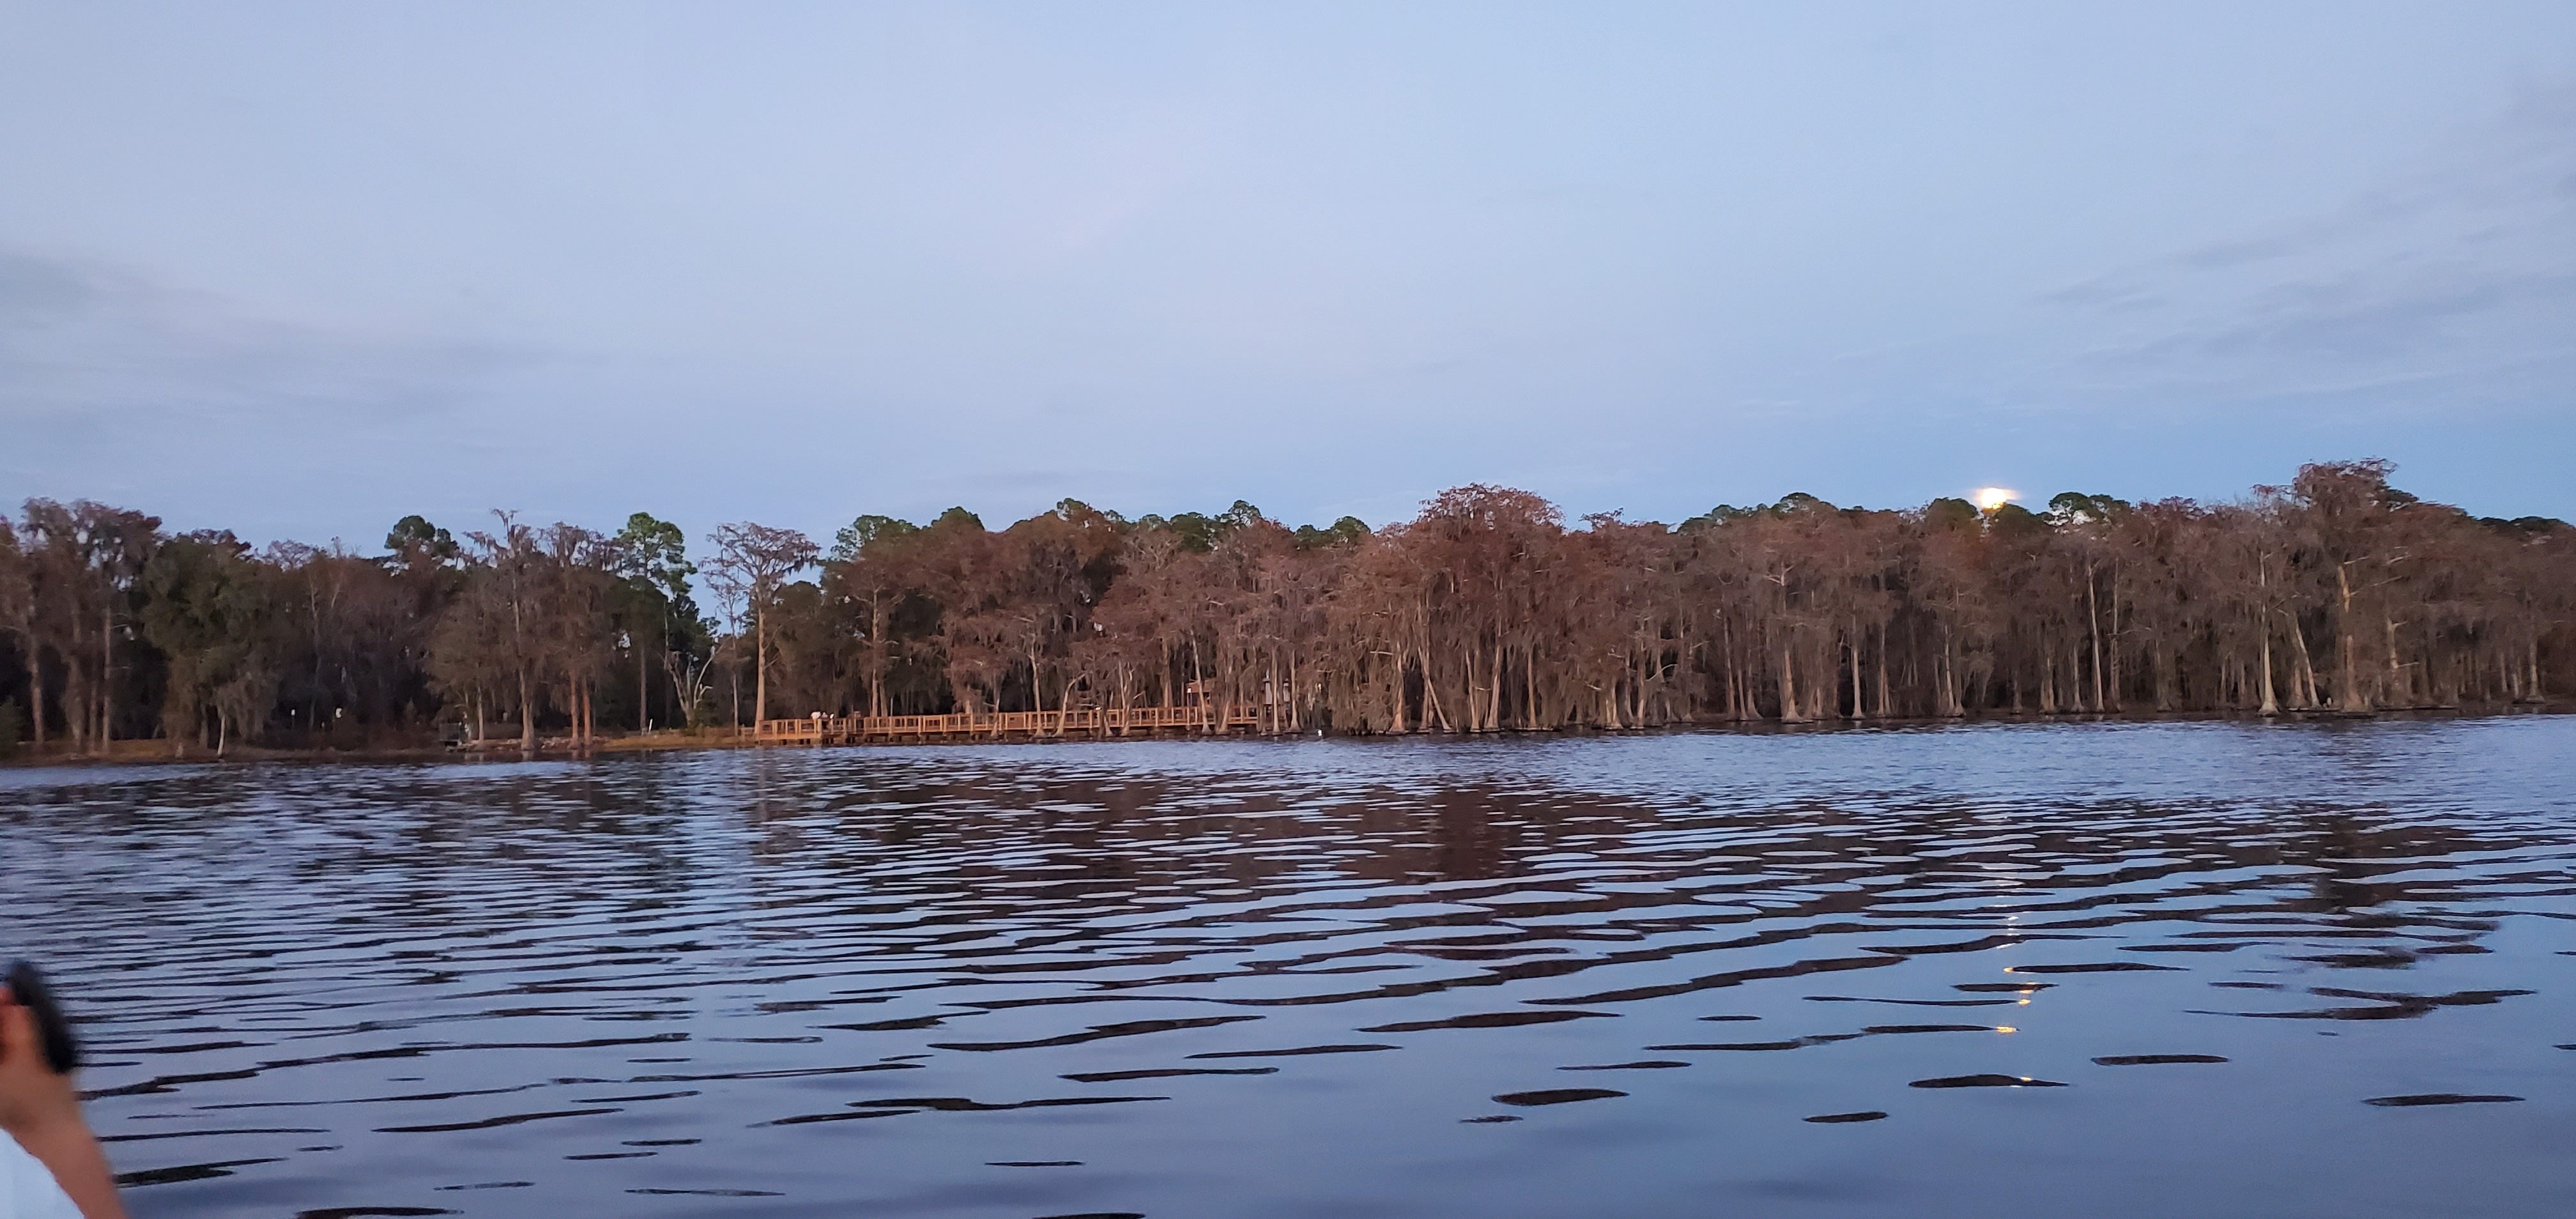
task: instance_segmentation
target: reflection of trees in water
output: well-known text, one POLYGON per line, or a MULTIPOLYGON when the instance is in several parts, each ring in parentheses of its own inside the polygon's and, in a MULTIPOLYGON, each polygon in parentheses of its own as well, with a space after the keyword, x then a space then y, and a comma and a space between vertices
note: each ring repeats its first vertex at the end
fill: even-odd
MULTIPOLYGON (((1795 940, 1991 927, 2007 913, 2019 920, 2010 938, 2097 936, 2128 923, 2185 918, 2232 939, 2406 933, 2423 919, 2352 917, 2400 894, 2368 877, 2456 851, 2510 847, 2490 837, 2423 823, 2370 827, 2348 815, 2278 830, 2232 809, 2195 806, 2025 809, 2011 818, 1913 807, 1895 798, 1679 815, 1618 795, 1465 784, 1340 790, 1323 799, 1256 776, 1174 779, 1123 774, 1112 780, 1071 776, 1041 787, 962 776, 918 784, 896 781, 862 807, 820 807, 790 818, 809 857, 764 857, 765 865, 921 897, 923 918, 964 928, 1044 916, 1055 931, 1049 947, 1095 954, 1103 971, 1156 962, 1214 963, 1191 939, 1222 928, 1222 944, 1260 954, 1232 968, 1292 971, 1374 957, 1434 958, 1475 967, 1439 985, 1472 985, 1686 959, 1697 954, 1795 940), (1153 918, 1112 935, 1087 932, 1087 922, 1145 913, 1153 918), (2331 868, 2318 880, 2283 878, 2283 864, 2331 868), (1294 894, 1311 900, 1265 910, 1258 899, 1294 894), (1354 922, 1380 942, 1351 943, 1354 922), (2159 903, 2196 902, 2186 915, 2159 903)), ((955 952, 958 961, 999 967, 1012 953, 981 941, 955 952)), ((1810 972, 1901 960, 1895 945, 1863 957, 1807 963, 1810 972)), ((1149 973, 1100 983, 1112 990, 1167 985, 1182 979, 1149 973)), ((2463 925, 2444 919, 2411 932, 2457 934, 2463 925)), ((1089 963, 1056 961, 1047 969, 1080 978, 1089 963)))
MULTIPOLYGON (((431 1132, 550 1114, 529 1145, 594 1155, 581 1112, 739 1129, 916 1114, 964 1115, 1191 1094, 1154 1082, 1098 1096, 1094 1085, 1217 1074, 1230 1086, 1356 1060, 1387 1093, 1455 1084, 1455 1062, 1422 1043, 1452 1037, 1521 1081, 1474 1089, 1504 1107, 1605 1099, 1657 1070, 1788 1054, 1807 1079, 1904 1063, 1885 1087, 2040 1087, 2043 1064, 1940 1059, 2037 1006, 2117 985, 2159 1031, 2309 1034, 2356 1021, 2466 1021, 2523 993, 2507 980, 2433 968, 2495 927, 2476 912, 2566 895, 2564 832, 2543 819, 2454 815, 2404 798, 2402 735, 2334 734, 2329 771, 2382 775, 2340 802, 2029 794, 2042 791, 2230 790, 2138 783, 2136 773, 2029 778, 2021 729, 1995 733, 1676 738, 1518 747, 1229 746, 739 754, 528 767, 269 768, 160 774, 40 788, 0 811, 11 868, 0 939, 58 960, 104 1010, 100 1107, 119 1115, 295 1102, 297 1125, 431 1132), (1975 795, 1896 790, 1919 761, 1975 795), (1899 1055, 1818 1049, 1869 1037, 1899 1055)), ((2145 729, 2085 738, 2087 767, 2148 740, 2161 765, 2226 776, 2251 732, 2145 729)), ((2229 1044, 2131 1044, 2106 1036, 2097 1064, 2188 1071, 2229 1044)), ((2060 1032, 2092 1029, 2081 1001, 2054 1006, 2060 1032)), ((2387 1104, 2434 1104, 2448 1096, 2390 1084, 2387 1104)), ((1217 1094, 1246 1109, 1281 1102, 1275 1092, 1217 1094)))
POLYGON ((1700 802, 1514 779, 1399 776, 1375 783, 1250 773, 1168 774, 1086 762, 1034 765, 950 752, 837 767, 772 756, 519 771, 378 768, 354 795, 343 771, 271 771, 150 783, 155 801, 63 798, 65 806, 110 805, 123 852, 98 846, 59 809, 12 829, 55 843, 51 875, 32 890, 89 893, 133 929, 113 938, 138 949, 196 921, 184 908, 261 910, 260 936, 331 942, 343 927, 444 928, 477 937, 618 945, 621 918, 683 926, 811 973, 850 971, 918 987, 947 975, 1041 977, 1073 988, 1041 1003, 1178 988, 1255 975, 1315 975, 1281 992, 1216 998, 1242 1004, 1329 1002, 1602 973, 1542 995, 1602 1003, 2052 939, 2092 957, 2151 930, 2171 947, 2362 940, 2317 962, 2369 966, 2476 939, 2495 924, 2443 912, 2512 877, 2443 871, 2441 860, 2547 846, 2537 833, 2344 807, 2258 811, 2220 802, 2002 805, 1854 791, 1829 800, 1700 802))

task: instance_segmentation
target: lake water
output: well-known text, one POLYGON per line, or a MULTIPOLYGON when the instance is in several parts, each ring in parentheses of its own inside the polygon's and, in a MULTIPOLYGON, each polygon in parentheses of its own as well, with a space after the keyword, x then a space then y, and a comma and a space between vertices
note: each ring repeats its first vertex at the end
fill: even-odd
POLYGON ((140 1216, 827 1216, 2526 1216, 2576 1213, 2576 717, 2333 724, 2111 724, 1465 742, 1182 742, 701 754, 570 763, 0 771, 0 945, 47 960, 92 1041, 91 1111, 140 1216))

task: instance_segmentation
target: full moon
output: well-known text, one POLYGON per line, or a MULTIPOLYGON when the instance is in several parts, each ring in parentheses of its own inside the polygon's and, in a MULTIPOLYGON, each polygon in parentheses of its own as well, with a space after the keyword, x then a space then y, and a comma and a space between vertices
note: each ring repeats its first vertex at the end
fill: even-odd
POLYGON ((1981 488, 1974 492, 1974 501, 1980 510, 1991 512, 2006 503, 2018 498, 2018 492, 2006 488, 1989 486, 1981 488))

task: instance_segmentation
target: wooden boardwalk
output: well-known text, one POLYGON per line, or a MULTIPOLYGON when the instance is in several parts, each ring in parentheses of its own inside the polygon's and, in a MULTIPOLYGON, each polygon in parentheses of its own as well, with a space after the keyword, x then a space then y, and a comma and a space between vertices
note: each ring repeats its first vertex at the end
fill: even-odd
POLYGON ((1251 706, 1227 709, 1196 707, 1076 710, 904 716, 823 716, 759 721, 753 730, 756 745, 812 745, 930 741, 1092 739, 1169 734, 1218 734, 1265 731, 1267 717, 1251 706))

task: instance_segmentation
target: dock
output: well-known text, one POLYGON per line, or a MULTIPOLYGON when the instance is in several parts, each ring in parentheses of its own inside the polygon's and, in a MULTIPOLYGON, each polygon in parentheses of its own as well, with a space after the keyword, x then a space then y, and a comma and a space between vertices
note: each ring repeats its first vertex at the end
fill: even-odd
POLYGON ((1269 717, 1249 705, 1222 709, 1210 706, 1074 709, 1070 710, 897 716, 811 716, 793 719, 764 719, 754 726, 755 745, 826 745, 915 742, 1021 741, 1067 739, 1107 739, 1167 735, 1218 735, 1272 731, 1269 717))

